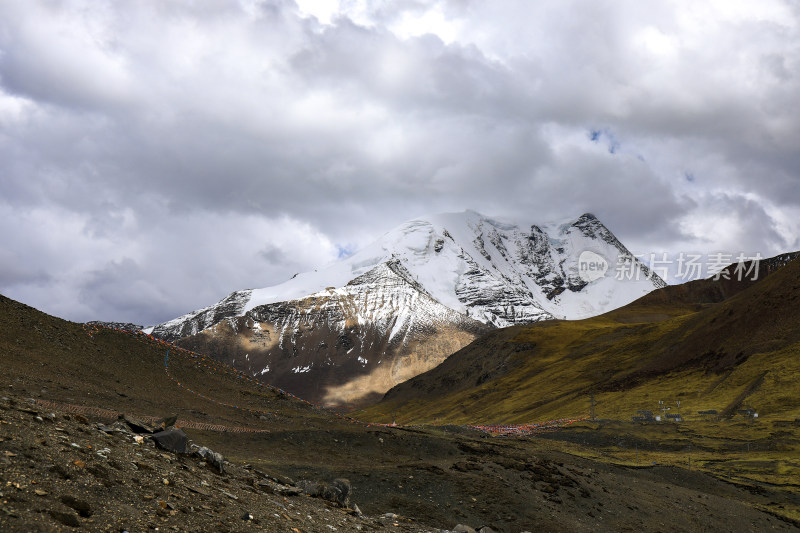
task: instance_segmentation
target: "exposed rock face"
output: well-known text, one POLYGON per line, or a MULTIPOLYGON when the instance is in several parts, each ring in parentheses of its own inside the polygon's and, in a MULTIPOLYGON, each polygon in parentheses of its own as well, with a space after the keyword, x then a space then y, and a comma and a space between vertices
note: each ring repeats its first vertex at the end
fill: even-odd
POLYGON ((180 340, 180 344, 195 350, 215 354, 237 367, 305 398, 336 404, 351 404, 378 397, 391 387, 439 364, 449 354, 467 344, 488 328, 483 324, 454 311, 437 302, 415 282, 407 279, 408 273, 396 261, 381 264, 339 289, 327 289, 303 299, 257 306, 240 317, 230 317, 196 335, 180 340))
MULTIPOLYGON (((248 290, 234 292, 221 301, 213 305, 177 318, 152 328, 151 335, 170 340, 174 340, 196 334, 226 318, 238 315, 243 311, 250 298, 252 291, 248 290)), ((146 331, 151 328, 142 328, 146 331)))
POLYGON ((140 331, 144 329, 144 326, 139 325, 131 323, 116 322, 96 321, 90 321, 85 324, 91 325, 95 325, 115 329, 134 332, 140 331))
POLYGON ((432 368, 487 329, 556 318, 585 318, 619 307, 665 284, 634 258, 607 228, 589 213, 562 223, 524 226, 498 221, 470 212, 434 216, 405 223, 355 255, 320 270, 298 275, 278 286, 235 292, 216 304, 149 329, 152 334, 213 355, 268 382, 306 398, 327 403, 361 403, 380 396, 392 386, 432 368), (579 256, 587 250, 606 261, 610 272, 596 280, 585 280, 579 269, 579 256), (616 279, 613 266, 618 263, 628 263, 637 274, 634 279, 616 279))

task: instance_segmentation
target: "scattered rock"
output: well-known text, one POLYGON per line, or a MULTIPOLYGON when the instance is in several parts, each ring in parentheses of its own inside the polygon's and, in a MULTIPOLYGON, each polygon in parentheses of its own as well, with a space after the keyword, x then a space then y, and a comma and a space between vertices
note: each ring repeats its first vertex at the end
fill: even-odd
POLYGON ((189 443, 189 439, 185 432, 181 429, 172 427, 172 428, 162 431, 156 433, 151 436, 152 439, 159 448, 177 454, 185 454, 190 453, 189 443))
POLYGON ((110 448, 104 448, 96 451, 96 455, 105 459, 109 458, 108 457, 108 454, 112 453, 111 452, 110 448))
POLYGON ((156 427, 161 428, 163 431, 175 425, 179 415, 175 414, 163 418, 155 422, 156 427))
POLYGON ((206 460, 206 461, 217 469, 220 474, 224 473, 224 457, 219 453, 213 451, 206 447, 200 447, 194 451, 194 454, 206 460))
POLYGON ((99 422, 95 427, 100 431, 109 434, 117 433, 122 432, 128 432, 126 427, 122 431, 116 424, 112 426, 108 426, 99 422))
POLYGON ((453 531, 452 529, 453 533, 477 533, 476 530, 469 526, 463 525, 464 524, 459 524, 454 527, 453 531))
POLYGON ((335 480, 330 484, 326 486, 322 495, 323 499, 336 503, 342 507, 348 507, 351 493, 352 491, 351 486, 349 481, 345 479, 340 478, 335 480))
POLYGON ((259 470, 255 469, 254 471, 260 475, 274 482, 282 485, 291 486, 295 486, 295 482, 291 478, 277 474, 271 474, 263 472, 259 470))
POLYGON ((253 514, 249 512, 245 512, 241 517, 242 519, 246 521, 253 520, 254 518, 253 514))
POLYGON ((290 487, 286 486, 281 488, 276 491, 279 495, 290 497, 299 495, 303 493, 301 489, 297 487, 290 487))
POLYGON ((297 488, 301 490, 305 494, 312 496, 319 496, 320 492, 320 487, 322 483, 318 481, 304 480, 300 480, 297 484, 297 488))
POLYGON ((187 489, 192 492, 202 495, 206 496, 210 496, 212 494, 207 491, 206 490, 190 486, 186 486, 187 489))
POLYGON ((348 480, 339 478, 328 484, 318 481, 301 480, 297 483, 297 487, 305 494, 315 497, 318 497, 337 504, 341 507, 348 507, 351 493, 351 486, 348 480))
POLYGON ((155 432, 155 428, 144 422, 134 417, 124 414, 120 415, 120 420, 124 422, 128 426, 132 432, 139 434, 151 434, 155 432))

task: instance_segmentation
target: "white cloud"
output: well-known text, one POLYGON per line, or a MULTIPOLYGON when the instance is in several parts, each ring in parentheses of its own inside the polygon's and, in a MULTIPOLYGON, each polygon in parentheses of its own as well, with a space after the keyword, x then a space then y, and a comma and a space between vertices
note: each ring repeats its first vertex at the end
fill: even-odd
POLYGON ((339 249, 362 245, 401 221, 427 213, 472 208, 491 214, 538 221, 593 211, 633 249, 674 251, 726 246, 760 247, 766 255, 799 247, 800 146, 800 10, 790 1, 739 2, 529 1, 414 0, 266 1, 182 3, 73 1, 61 3, 33 1, 0 4, 0 204, 6 236, 0 257, 0 291, 65 317, 123 319, 149 323, 208 304, 232 290, 280 282, 292 273, 335 258, 339 249))

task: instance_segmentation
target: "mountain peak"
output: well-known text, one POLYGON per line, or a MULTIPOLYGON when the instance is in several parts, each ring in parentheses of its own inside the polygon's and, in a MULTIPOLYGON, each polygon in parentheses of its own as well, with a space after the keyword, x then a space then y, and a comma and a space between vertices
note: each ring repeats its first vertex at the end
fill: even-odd
POLYGON ((602 255, 611 265, 622 259, 647 272, 606 227, 592 215, 543 224, 521 224, 469 210, 417 218, 399 225, 365 248, 328 266, 298 275, 280 285, 233 293, 221 302, 153 328, 153 334, 204 351, 215 351, 239 368, 315 400, 359 402, 421 372, 427 371, 486 329, 559 318, 581 319, 612 310, 640 297, 660 285, 643 274, 639 279, 616 279, 613 268, 608 275, 582 277, 578 258, 586 250, 602 255))
MULTIPOLYGON (((399 225, 368 246, 348 257, 317 270, 300 274, 281 284, 251 291, 242 291, 228 298, 226 309, 240 315, 260 305, 299 299, 329 287, 341 287, 380 264, 393 261, 402 266, 409 279, 417 283, 436 300, 454 310, 495 326, 554 318, 585 318, 619 307, 662 285, 656 277, 638 280, 617 280, 610 276, 588 282, 580 278, 577 259, 583 250, 599 251, 612 265, 620 256, 633 257, 615 236, 591 213, 558 222, 527 224, 486 216, 471 208, 461 212, 439 214, 416 218, 399 225)), ((220 314, 205 310, 207 318, 200 327, 208 327, 208 316, 218 320, 220 314)), ((178 320, 183 323, 191 314, 178 320)))

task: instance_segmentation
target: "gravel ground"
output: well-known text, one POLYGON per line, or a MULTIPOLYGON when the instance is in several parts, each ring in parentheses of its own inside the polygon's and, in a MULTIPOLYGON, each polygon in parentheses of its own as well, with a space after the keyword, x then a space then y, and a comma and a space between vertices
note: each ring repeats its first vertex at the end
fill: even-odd
POLYGON ((152 440, 121 431, 108 433, 83 416, 42 411, 24 399, 4 397, 0 402, 0 529, 4 532, 40 532, 85 530, 96 531, 141 531, 250 532, 254 531, 333 532, 379 531, 426 532, 437 530, 420 526, 405 518, 394 516, 368 518, 330 502, 302 494, 285 477, 274 476, 246 465, 226 463, 223 475, 202 458, 170 453, 157 449, 152 440))

